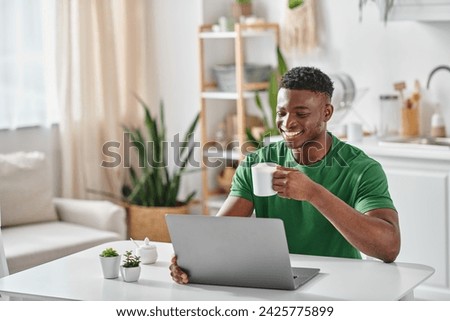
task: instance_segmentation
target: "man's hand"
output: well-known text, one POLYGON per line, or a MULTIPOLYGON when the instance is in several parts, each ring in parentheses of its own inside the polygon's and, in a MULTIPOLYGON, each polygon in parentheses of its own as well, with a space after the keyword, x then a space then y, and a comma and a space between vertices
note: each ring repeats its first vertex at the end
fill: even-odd
POLYGON ((187 284, 189 281, 187 274, 177 265, 177 257, 175 256, 173 256, 171 262, 171 266, 170 264, 169 268, 171 272, 170 274, 172 278, 176 283, 181 284, 187 284))
POLYGON ((272 187, 277 192, 280 197, 298 200, 300 201, 309 199, 309 195, 311 192, 311 184, 315 184, 312 180, 303 173, 296 169, 292 168, 286 168, 278 165, 276 170, 273 174, 272 187))

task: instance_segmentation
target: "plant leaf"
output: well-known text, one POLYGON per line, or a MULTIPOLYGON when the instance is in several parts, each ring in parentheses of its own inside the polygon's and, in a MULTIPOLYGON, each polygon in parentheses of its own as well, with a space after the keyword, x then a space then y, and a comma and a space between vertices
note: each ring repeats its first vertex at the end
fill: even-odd
POLYGON ((289 9, 293 9, 299 6, 303 5, 304 1, 305 0, 289 0, 288 5, 289 9))
POLYGON ((256 92, 255 93, 255 101, 256 105, 261 112, 262 114, 263 125, 265 128, 269 127, 269 125, 266 113, 265 113, 261 99, 258 91, 256 92))
POLYGON ((269 87, 268 97, 269 101, 269 105, 271 110, 272 119, 272 126, 269 127, 275 127, 276 121, 277 105, 278 85, 278 79, 277 74, 276 72, 272 72, 270 76, 269 87))
POLYGON ((288 68, 284 57, 279 46, 278 45, 276 50, 277 52, 278 70, 279 76, 281 76, 285 74, 288 70, 288 68))
POLYGON ((182 150, 184 157, 181 162, 180 167, 174 171, 173 175, 170 175, 167 163, 166 126, 165 127, 164 105, 161 100, 160 107, 159 119, 152 117, 150 110, 146 103, 137 95, 135 95, 143 109, 145 117, 144 120, 145 129, 148 135, 148 141, 146 141, 140 129, 130 130, 124 126, 125 131, 129 132, 133 146, 137 147, 139 154, 140 170, 139 173, 132 168, 129 171, 131 187, 123 188, 123 195, 129 203, 145 206, 176 206, 181 179, 181 175, 187 166, 189 158, 192 154, 195 146, 188 143, 198 123, 200 114, 198 113, 189 128, 182 143, 182 150))
POLYGON ((190 193, 183 202, 185 204, 189 204, 189 203, 196 194, 196 191, 194 191, 190 193))
POLYGON ((258 149, 261 147, 261 140, 256 138, 251 132, 252 131, 248 128, 246 128, 246 135, 249 143, 253 144, 251 145, 258 149))

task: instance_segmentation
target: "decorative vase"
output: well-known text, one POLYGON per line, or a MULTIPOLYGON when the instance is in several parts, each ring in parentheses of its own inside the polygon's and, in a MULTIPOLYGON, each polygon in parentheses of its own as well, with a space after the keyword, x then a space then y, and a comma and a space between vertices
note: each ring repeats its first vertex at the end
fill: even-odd
POLYGON ((148 207, 133 205, 127 205, 128 233, 131 238, 138 240, 142 240, 148 236, 151 241, 162 242, 171 242, 165 219, 166 214, 189 214, 189 206, 185 205, 174 207, 148 207))
POLYGON ((122 277, 125 282, 137 282, 140 276, 141 268, 140 266, 134 267, 128 267, 120 266, 120 269, 122 277))
POLYGON ((119 275, 119 270, 121 258, 120 254, 119 256, 111 257, 105 257, 99 256, 103 273, 104 278, 106 279, 110 279, 117 278, 119 275))

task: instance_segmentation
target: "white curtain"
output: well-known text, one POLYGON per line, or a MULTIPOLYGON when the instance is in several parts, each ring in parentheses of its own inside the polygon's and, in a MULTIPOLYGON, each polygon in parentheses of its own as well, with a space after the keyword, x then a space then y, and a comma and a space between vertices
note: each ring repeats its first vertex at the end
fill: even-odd
POLYGON ((13 129, 31 126, 47 126, 59 120, 54 99, 51 99, 53 93, 50 89, 54 87, 54 77, 46 77, 51 75, 46 54, 45 45, 46 24, 48 11, 43 9, 45 0, 0 0, 0 125, 0 129, 13 129))
POLYGON ((98 195, 90 193, 89 189, 120 195, 120 190, 124 171, 121 164, 115 168, 105 168, 101 166, 103 160, 112 161, 102 153, 102 146, 109 141, 117 141, 122 145, 123 130, 122 125, 133 126, 137 124, 140 118, 139 108, 132 93, 137 93, 145 99, 148 94, 144 91, 149 88, 146 75, 148 54, 146 48, 147 27, 146 22, 147 8, 145 0, 101 0, 97 1, 85 0, 52 0, 55 7, 55 34, 56 40, 55 53, 58 90, 58 104, 61 109, 60 131, 61 135, 62 167, 62 193, 63 197, 86 198, 98 198, 98 195))

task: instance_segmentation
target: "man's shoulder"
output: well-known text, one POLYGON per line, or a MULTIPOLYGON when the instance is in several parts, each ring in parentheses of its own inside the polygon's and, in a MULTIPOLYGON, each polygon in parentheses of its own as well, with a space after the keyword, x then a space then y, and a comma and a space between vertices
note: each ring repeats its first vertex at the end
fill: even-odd
POLYGON ((362 166, 364 167, 374 165, 380 165, 377 161, 365 153, 362 149, 347 142, 345 142, 334 136, 333 137, 333 155, 337 156, 348 164, 354 166, 352 167, 358 166, 362 166))

